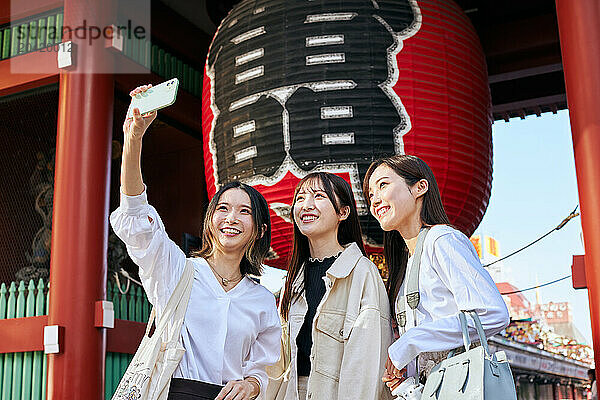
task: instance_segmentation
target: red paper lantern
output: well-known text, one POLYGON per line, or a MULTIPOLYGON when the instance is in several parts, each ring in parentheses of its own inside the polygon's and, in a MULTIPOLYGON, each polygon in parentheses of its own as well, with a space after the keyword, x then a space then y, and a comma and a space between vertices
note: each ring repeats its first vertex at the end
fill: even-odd
POLYGON ((439 184, 446 210, 453 224, 470 236, 481 221, 490 196, 492 161, 490 97, 485 60, 478 38, 469 20, 452 0, 304 1, 274 0, 247 0, 238 4, 222 22, 213 40, 207 59, 203 91, 203 130, 206 180, 209 194, 214 195, 217 186, 231 180, 242 180, 258 188, 270 204, 273 227, 271 265, 284 267, 290 249, 292 229, 288 212, 295 186, 301 177, 312 171, 323 170, 341 174, 353 187, 368 247, 375 252, 382 238, 379 226, 369 214, 361 191, 361 181, 370 162, 382 156, 405 153, 420 156, 431 166, 439 184))

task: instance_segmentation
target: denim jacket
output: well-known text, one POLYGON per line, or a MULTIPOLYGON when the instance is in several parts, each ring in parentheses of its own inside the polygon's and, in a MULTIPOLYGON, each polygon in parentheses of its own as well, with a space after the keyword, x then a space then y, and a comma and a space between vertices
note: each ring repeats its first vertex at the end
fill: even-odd
MULTIPOLYGON (((387 351, 393 338, 390 309, 387 295, 383 282, 375 265, 361 253, 357 244, 349 244, 324 275, 326 291, 316 311, 312 329, 311 369, 307 390, 307 400, 359 399, 364 400, 392 399, 390 393, 381 380, 387 356, 387 351)), ((263 398, 270 400, 297 400, 297 351, 296 340, 308 308, 304 292, 290 306, 288 322, 291 351, 291 360, 287 371, 278 377, 270 376, 269 385, 263 398)), ((302 286, 303 274, 301 270, 291 289, 297 294, 302 286)))

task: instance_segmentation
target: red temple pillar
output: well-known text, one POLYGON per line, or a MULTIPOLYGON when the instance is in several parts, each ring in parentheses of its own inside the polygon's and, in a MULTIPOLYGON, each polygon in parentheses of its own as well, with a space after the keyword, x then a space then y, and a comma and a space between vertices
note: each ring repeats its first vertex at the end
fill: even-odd
MULTIPOLYGON (((84 31, 80 30, 78 35, 71 35, 71 39, 77 46, 75 54, 75 67, 60 74, 54 198, 50 273, 49 324, 63 327, 60 353, 48 355, 48 400, 74 399, 99 400, 104 399, 104 390, 106 334, 104 329, 94 327, 95 302, 106 298, 107 245, 114 83, 112 74, 98 73, 109 71, 111 59, 101 39, 90 41, 89 30, 87 38, 79 40, 84 31)), ((108 2, 89 0, 64 0, 64 25, 73 28, 85 26, 103 26, 103 18, 109 14, 108 2)))
POLYGON ((581 215, 585 246, 585 266, 588 291, 596 366, 600 366, 600 2, 596 0, 556 0, 556 4, 566 90, 571 124, 581 215))

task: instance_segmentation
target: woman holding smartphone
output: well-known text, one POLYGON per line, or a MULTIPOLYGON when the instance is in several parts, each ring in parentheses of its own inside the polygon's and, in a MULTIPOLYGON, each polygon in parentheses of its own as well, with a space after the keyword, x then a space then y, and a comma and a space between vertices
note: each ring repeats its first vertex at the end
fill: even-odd
MULTIPOLYGON (((463 343, 461 327, 458 314, 462 310, 475 310, 480 317, 486 336, 493 336, 509 324, 509 315, 505 304, 489 273, 483 269, 476 251, 468 238, 459 231, 451 227, 443 207, 438 187, 433 173, 426 163, 417 157, 409 155, 399 155, 375 161, 369 168, 365 176, 363 190, 369 202, 371 214, 378 220, 384 232, 384 253, 389 272, 387 287, 390 304, 394 307, 398 297, 403 295, 407 268, 414 268, 411 264, 419 234, 423 228, 430 227, 424 242, 420 265, 419 282, 420 301, 416 311, 416 322, 411 312, 406 313, 406 330, 389 348, 389 357, 383 379, 392 390, 404 380, 405 367, 409 376, 420 374, 422 381, 434 366, 446 356, 449 350, 460 347, 463 343), (415 360, 418 356, 418 367, 415 360)), ((472 336, 476 341, 477 336, 473 327, 472 336)))
POLYGON ((292 215, 294 230, 293 249, 288 268, 288 274, 280 306, 281 319, 288 322, 291 350, 291 362, 284 381, 271 380, 266 398, 291 400, 376 399, 388 398, 389 392, 380 380, 387 357, 387 348, 392 340, 391 318, 384 284, 375 265, 365 255, 359 221, 351 186, 344 180, 333 174, 320 172, 307 175, 296 187, 292 208, 292 215))
MULTIPOLYGON (((212 399, 245 400, 255 398, 266 387, 267 379, 265 366, 275 363, 279 356, 281 328, 274 297, 268 290, 251 280, 248 275, 260 275, 262 263, 269 249, 271 229, 268 206, 264 198, 253 188, 235 181, 222 187, 210 201, 204 221, 202 248, 197 257, 191 259, 194 266, 194 277, 189 303, 181 330, 181 342, 186 351, 172 378, 168 400, 212 399)), ((140 161, 143 135, 156 116, 156 111, 142 117, 136 107, 131 118, 125 120, 124 127, 124 142, 121 175, 121 202, 110 218, 114 231, 125 243, 132 260, 140 267, 139 274, 148 297, 160 315, 183 273, 186 257, 182 250, 167 236, 164 225, 155 209, 148 204, 145 185, 142 180, 140 161)), ((133 96, 148 89, 150 85, 137 88, 129 94, 133 96)))

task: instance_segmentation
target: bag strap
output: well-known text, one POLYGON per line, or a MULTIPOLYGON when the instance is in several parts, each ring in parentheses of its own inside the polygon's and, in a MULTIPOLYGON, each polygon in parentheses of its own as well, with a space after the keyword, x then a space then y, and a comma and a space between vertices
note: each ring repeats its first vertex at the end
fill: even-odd
POLYGON ((402 335, 406 330, 406 302, 409 306, 413 311, 413 321, 416 327, 416 310, 420 302, 419 285, 419 277, 421 258, 423 252, 424 242, 427 235, 431 227, 424 227, 419 233, 416 246, 405 287, 404 294, 398 296, 396 305, 398 324, 402 330, 402 335))
POLYGON ((473 310, 468 310, 464 311, 460 311, 459 316, 465 349, 465 352, 469 350, 471 344, 470 337, 468 331, 468 325, 466 317, 468 315, 473 319, 479 338, 481 345, 484 349, 486 356, 489 356, 490 353, 486 335, 483 329, 481 322, 477 313, 473 310))
MULTIPOLYGON (((181 313, 184 317, 188 304, 192 286, 194 269, 192 263, 186 260, 186 263, 181 277, 178 283, 170 297, 156 325, 154 335, 158 334, 161 335, 173 317, 173 313, 180 317, 182 323, 181 313), (179 304, 183 301, 183 307, 179 304)), ((146 336, 148 336, 151 326, 156 317, 156 307, 153 307, 150 316, 146 329, 146 336)))
POLYGON ((488 356, 490 353, 487 338, 485 334, 484 330, 479 317, 476 311, 472 310, 470 311, 468 311, 468 312, 472 318, 475 323, 475 326, 477 330, 481 345, 483 346, 486 353, 488 356))
POLYGON ((465 312, 461 311, 458 315, 460 321, 463 340, 465 351, 465 352, 469 350, 471 345, 470 334, 469 336, 468 329, 468 325, 465 312))
POLYGON ((149 320, 148 320, 144 336, 149 336, 149 335, 151 328, 156 316, 156 314, 154 306, 153 306, 151 311, 150 313, 149 320))
POLYGON ((187 308, 193 282, 193 276, 194 268, 192 263, 186 260, 185 268, 180 281, 174 291, 169 300, 174 299, 173 304, 168 303, 159 319, 157 330, 162 336, 163 331, 167 330, 168 343, 174 339, 178 340, 181 327, 187 308))

